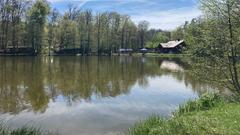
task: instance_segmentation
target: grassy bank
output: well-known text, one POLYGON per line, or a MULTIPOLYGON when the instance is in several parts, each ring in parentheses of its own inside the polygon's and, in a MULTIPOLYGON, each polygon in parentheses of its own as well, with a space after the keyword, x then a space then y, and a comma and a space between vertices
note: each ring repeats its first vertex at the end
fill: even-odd
POLYGON ((29 127, 18 128, 20 129, 15 129, 13 130, 7 127, 5 123, 0 123, 0 135, 51 135, 51 133, 46 132, 42 131, 39 129, 31 127, 27 126, 29 127))
POLYGON ((180 107, 178 111, 174 113, 173 117, 169 119, 163 119, 157 116, 153 116, 145 121, 137 123, 134 127, 130 129, 129 134, 132 135, 235 135, 240 134, 240 104, 238 103, 230 102, 223 99, 216 95, 204 95, 198 100, 189 102, 185 105, 180 107))

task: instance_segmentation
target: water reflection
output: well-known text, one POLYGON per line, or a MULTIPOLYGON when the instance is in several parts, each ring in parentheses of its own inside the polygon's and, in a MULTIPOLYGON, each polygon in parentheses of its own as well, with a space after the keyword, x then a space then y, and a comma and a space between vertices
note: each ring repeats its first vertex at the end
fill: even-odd
POLYGON ((164 69, 172 71, 184 71, 184 68, 180 65, 179 65, 176 63, 172 61, 165 60, 164 62, 163 60, 160 66, 161 69, 164 69))
POLYGON ((189 68, 188 63, 180 59, 141 58, 129 57, 41 57, 24 57, 20 58, 8 57, 0 58, 0 118, 13 120, 11 126, 16 127, 24 125, 29 122, 50 130, 60 130, 60 133, 71 135, 80 134, 87 134, 91 135, 98 134, 111 134, 122 133, 131 125, 138 120, 146 117, 152 114, 159 114, 163 116, 168 116, 180 104, 191 98, 195 98, 197 93, 201 93, 213 86, 194 79, 193 75, 185 70, 189 68), (66 124, 62 125, 63 120, 66 124))

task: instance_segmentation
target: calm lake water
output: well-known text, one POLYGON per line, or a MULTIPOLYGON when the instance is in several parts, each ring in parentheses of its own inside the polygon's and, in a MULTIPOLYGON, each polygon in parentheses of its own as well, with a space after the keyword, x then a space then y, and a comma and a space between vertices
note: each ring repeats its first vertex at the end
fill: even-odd
POLYGON ((109 135, 122 134, 127 132, 128 128, 141 119, 144 119, 153 114, 157 114, 166 117, 170 116, 173 111, 177 109, 179 105, 184 103, 189 100, 197 98, 199 94, 204 93, 210 86, 204 83, 200 83, 187 73, 191 67, 188 62, 180 59, 147 58, 135 57, 40 57, 2 57, 0 60, 0 119, 7 120, 11 128, 15 128, 30 125, 42 128, 40 129, 56 132, 65 135, 109 135))

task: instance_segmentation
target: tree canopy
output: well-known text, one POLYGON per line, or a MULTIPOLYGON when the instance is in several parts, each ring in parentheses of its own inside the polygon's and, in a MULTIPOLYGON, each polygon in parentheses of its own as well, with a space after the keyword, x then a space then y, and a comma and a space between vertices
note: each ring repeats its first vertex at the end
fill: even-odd
POLYGON ((99 54, 106 53, 111 54, 112 52, 116 52, 121 48, 130 48, 135 50, 144 47, 145 43, 152 38, 148 30, 149 22, 145 21, 141 21, 139 24, 135 24, 128 15, 122 15, 116 12, 109 12, 95 13, 89 9, 83 10, 73 5, 69 5, 67 10, 63 13, 61 13, 55 9, 51 9, 47 0, 21 0, 23 1, 15 0, 2 0, 0 3, 0 28, 0 49, 4 50, 12 47, 16 50, 22 47, 30 47, 34 48, 37 54, 44 53, 50 54, 53 51, 64 49, 78 48, 79 53, 86 54, 92 53, 94 52, 99 54))

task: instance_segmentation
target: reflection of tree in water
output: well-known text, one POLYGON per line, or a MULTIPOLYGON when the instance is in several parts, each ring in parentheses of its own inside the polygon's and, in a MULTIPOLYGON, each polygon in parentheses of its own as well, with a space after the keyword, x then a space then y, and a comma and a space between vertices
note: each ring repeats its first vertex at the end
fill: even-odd
POLYGON ((171 59, 147 58, 121 57, 70 57, 34 58, 27 57, 23 58, 1 58, 0 61, 1 66, 0 69, 0 111, 3 113, 9 112, 16 113, 29 108, 35 112, 44 112, 48 106, 50 99, 54 102, 59 95, 65 96, 70 106, 73 101, 88 100, 90 101, 93 95, 100 97, 115 97, 124 94, 128 94, 131 87, 137 83, 144 88, 148 85, 148 77, 154 77, 164 75, 171 75, 179 81, 184 81, 187 87, 189 84, 193 89, 202 91, 201 88, 206 85, 200 81, 195 79, 191 70, 186 70, 172 71, 167 69, 165 64, 165 69, 160 69, 163 62, 171 63, 168 65, 177 65, 184 69, 189 69, 189 65, 185 62, 179 59, 171 59))
POLYGON ((161 74, 162 75, 170 75, 180 82, 184 82, 185 86, 187 87, 191 87, 192 89, 193 90, 200 95, 204 93, 208 92, 208 90, 222 90, 219 92, 224 92, 223 88, 221 87, 217 84, 215 84, 211 81, 209 81, 209 78, 213 78, 217 76, 210 74, 206 74, 206 70, 202 67, 198 66, 199 64, 190 59, 170 58, 166 58, 164 59, 159 61, 160 68, 162 69, 161 74), (164 66, 162 65, 165 64, 164 66), (197 70, 198 72, 195 71, 197 70))
POLYGON ((7 112, 16 113, 31 106, 33 111, 37 112, 38 111, 44 111, 46 108, 49 101, 49 99, 46 95, 43 88, 44 87, 42 81, 43 81, 43 77, 41 74, 41 63, 39 59, 25 58, 1 58, 1 70, 0 77, 1 75, 0 82, 0 108, 1 112, 7 112))
POLYGON ((70 100, 75 100, 75 98, 79 98, 89 100, 94 92, 98 97, 113 97, 117 96, 121 94, 127 94, 132 86, 139 80, 142 80, 142 78, 146 78, 145 76, 147 71, 152 72, 156 72, 153 70, 149 70, 141 71, 141 70, 144 65, 140 63, 137 59, 135 60, 131 60, 132 58, 125 57, 120 59, 116 57, 111 57, 107 58, 103 57, 98 57, 100 58, 95 57, 77 58, 70 58, 72 59, 64 58, 60 59, 56 58, 52 68, 57 69, 53 71, 53 82, 56 86, 57 90, 58 88, 65 97, 71 95, 72 99, 70 100))

